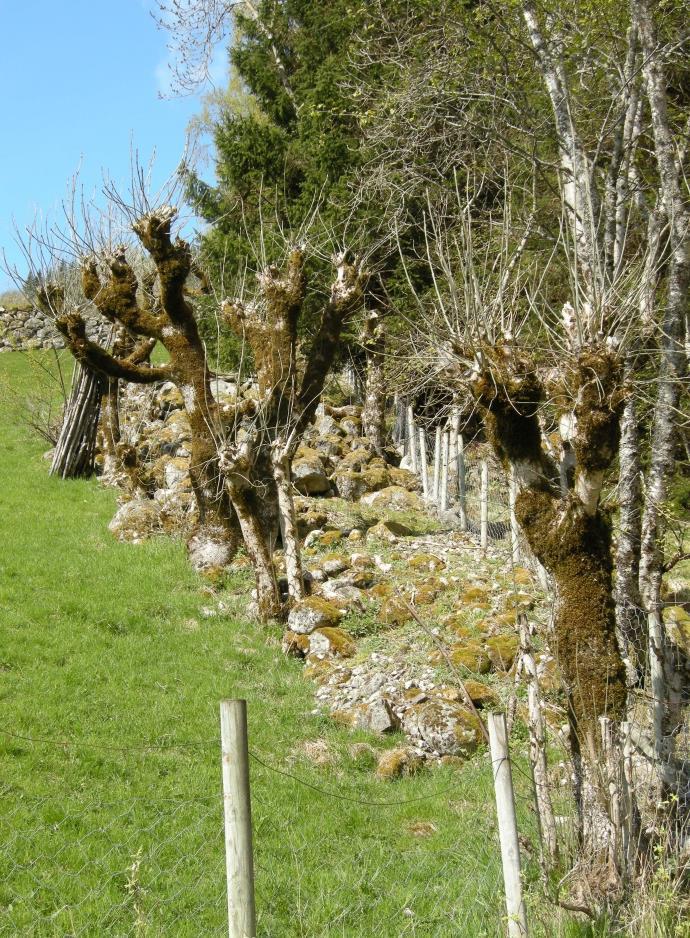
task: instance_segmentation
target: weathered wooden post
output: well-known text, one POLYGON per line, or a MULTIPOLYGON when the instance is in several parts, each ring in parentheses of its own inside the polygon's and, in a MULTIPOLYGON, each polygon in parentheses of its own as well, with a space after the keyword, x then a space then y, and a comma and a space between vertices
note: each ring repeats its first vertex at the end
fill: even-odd
POLYGON ((226 862, 229 938, 256 938, 256 925, 249 772, 246 703, 245 699, 223 700, 220 707, 226 862))
POLYGON ((449 472, 450 450, 450 434, 446 430, 443 435, 442 459, 441 474, 440 509, 445 512, 449 507, 448 500, 448 484, 449 472))
POLYGON ((466 499, 466 471, 464 451, 464 440, 462 434, 458 434, 456 450, 458 489, 459 506, 460 524, 461 530, 466 531, 468 526, 467 522, 466 499))
POLYGON ((510 520, 511 543, 512 553, 512 561, 514 565, 519 565, 521 560, 521 555, 519 537, 519 528, 516 515, 517 484, 514 467, 511 464, 509 478, 509 498, 510 520))
POLYGON ((532 768, 541 835, 550 868, 556 859, 558 850, 555 818, 548 783, 548 775, 546 751, 546 736, 539 689, 537 669, 532 647, 530 627, 526 617, 522 614, 519 618, 520 627, 521 664, 527 685, 528 695, 528 712, 530 743, 530 760, 532 768))
POLYGON ((480 505, 480 545, 482 550, 486 551, 488 544, 488 497, 489 477, 488 462, 482 459, 481 466, 480 505))
POLYGON ((505 888, 509 938, 524 938, 528 935, 525 905, 522 896, 519 847, 511 769, 509 757, 506 721, 504 713, 488 713, 488 720, 491 757, 495 791, 500 844, 505 888))
POLYGON ((411 460, 411 471, 416 474, 418 471, 418 466, 416 442, 415 424, 414 419, 413 409, 410 404, 407 409, 408 436, 409 444, 409 453, 411 460))
MULTIPOLYGON (((451 412, 450 433, 450 451, 449 470, 457 460, 457 450, 460 421, 460 412, 454 407, 451 412)), ((452 505, 458 497, 459 478, 456 465, 455 479, 451 490, 449 490, 449 503, 452 505)))
POLYGON ((441 427, 437 425, 435 436, 434 463, 433 492, 433 501, 438 505, 440 492, 441 455, 441 446, 442 434, 441 427))
POLYGON ((423 428, 419 428, 419 443, 421 470, 421 474, 423 489, 423 493, 425 501, 429 501, 429 489, 428 466, 427 458, 426 435, 423 428))

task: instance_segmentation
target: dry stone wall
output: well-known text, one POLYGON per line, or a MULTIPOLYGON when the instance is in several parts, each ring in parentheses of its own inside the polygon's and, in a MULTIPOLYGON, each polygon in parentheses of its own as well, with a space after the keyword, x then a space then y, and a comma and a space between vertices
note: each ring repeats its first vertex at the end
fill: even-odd
MULTIPOLYGON (((6 351, 23 351, 55 348, 60 349, 64 348, 64 340, 55 327, 50 317, 37 308, 7 308, 0 305, 0 353, 6 351)), ((97 341, 106 341, 111 326, 98 315, 91 313, 85 315, 88 338, 97 341)))
POLYGON ((51 320, 42 311, 35 309, 25 309, 0 307, 0 351, 25 350, 47 348, 60 348, 64 346, 63 340, 55 328, 51 320))

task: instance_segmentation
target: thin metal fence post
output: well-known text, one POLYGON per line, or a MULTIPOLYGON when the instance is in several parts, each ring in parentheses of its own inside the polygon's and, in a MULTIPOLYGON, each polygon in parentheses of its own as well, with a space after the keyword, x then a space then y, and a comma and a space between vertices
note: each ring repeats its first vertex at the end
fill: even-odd
POLYGON ((256 924, 252 838, 246 704, 246 700, 237 699, 221 701, 220 708, 221 731, 227 889, 229 938, 256 938, 256 924))
POLYGON ((492 767, 493 771, 499 833, 505 889, 509 938, 524 938, 528 935, 525 905, 522 896, 519 847, 511 769, 509 757, 506 720, 504 713, 488 713, 488 722, 492 767))

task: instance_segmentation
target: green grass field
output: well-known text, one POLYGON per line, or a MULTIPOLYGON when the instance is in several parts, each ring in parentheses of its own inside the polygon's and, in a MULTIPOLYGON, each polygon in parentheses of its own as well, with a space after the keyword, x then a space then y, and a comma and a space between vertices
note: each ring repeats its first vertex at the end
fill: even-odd
MULTIPOLYGON (((313 687, 302 677, 302 665, 281 655, 278 634, 238 618, 204 617, 202 607, 215 604, 205 584, 188 568, 182 544, 165 540, 134 546, 117 543, 107 531, 116 497, 93 481, 62 482, 48 477, 43 443, 17 419, 16 400, 1 392, 9 384, 20 399, 39 380, 26 355, 0 355, 0 791, 0 936, 206 936, 227 934, 220 782, 218 703, 225 697, 247 697, 252 751, 252 781, 260 938, 375 936, 492 936, 504 933, 502 892, 490 770, 484 752, 460 770, 447 767, 391 784, 374 780, 374 753, 353 753, 352 743, 366 741, 376 750, 400 741, 349 733, 313 712, 313 687), (315 760, 305 742, 323 740, 315 760)), ((251 582, 239 573, 227 586, 229 607, 240 608, 251 582)))

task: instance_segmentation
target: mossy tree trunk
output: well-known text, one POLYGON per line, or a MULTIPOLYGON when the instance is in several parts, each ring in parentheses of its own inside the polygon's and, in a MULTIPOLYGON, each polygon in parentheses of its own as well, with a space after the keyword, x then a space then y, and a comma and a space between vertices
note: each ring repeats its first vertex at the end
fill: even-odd
POLYGON ((271 533, 257 521, 263 499, 256 495, 263 488, 270 487, 277 498, 291 601, 302 598, 304 587, 296 520, 290 480, 291 464, 305 430, 314 418, 326 378, 334 358, 344 323, 361 301, 365 278, 357 263, 345 254, 335 259, 337 273, 316 334, 305 354, 306 366, 300 375, 297 366, 297 325, 305 297, 304 252, 300 247, 290 251, 284 270, 271 265, 259 275, 259 295, 253 303, 228 302, 223 306, 225 319, 236 333, 247 342, 253 353, 258 379, 258 401, 256 413, 238 425, 236 438, 227 441, 222 449, 221 458, 229 493, 243 527, 252 528, 252 556, 258 558, 256 569, 259 612, 264 619, 278 615, 280 604, 275 574, 268 576, 267 563, 273 549, 271 533))
POLYGON ((218 408, 211 392, 210 377, 205 351, 187 295, 187 284, 195 271, 189 246, 180 239, 173 240, 170 230, 177 212, 169 206, 148 213, 135 221, 132 227, 155 265, 158 290, 153 303, 151 284, 140 283, 122 248, 105 257, 88 257, 83 264, 82 284, 85 295, 107 320, 142 338, 129 354, 114 354, 87 338, 84 320, 77 312, 65 313, 55 321, 77 360, 110 378, 139 383, 151 383, 172 380, 181 391, 191 430, 190 476, 200 515, 200 524, 189 542, 190 558, 197 568, 222 568, 230 562, 239 544, 239 528, 219 471, 217 438, 221 431, 218 408), (169 364, 154 366, 146 362, 144 352, 158 341, 168 350, 169 364))
POLYGON ((610 717, 616 724, 625 718, 627 693, 625 669, 617 643, 611 545, 611 519, 598 503, 605 471, 615 458, 623 399, 621 391, 621 366, 614 352, 596 343, 575 350, 570 367, 560 370, 557 384, 548 383, 540 374, 532 358, 507 344, 481 349, 482 370, 472 383, 473 394, 483 410, 488 436, 497 455, 514 474, 517 485, 516 517, 531 550, 550 574, 555 587, 555 613, 549 641, 564 679, 569 715, 571 750, 575 772, 575 790, 583 846, 589 858, 610 856, 609 829, 601 804, 607 796, 596 782, 601 749, 599 718, 610 717), (561 432, 571 468, 565 477, 542 441, 539 413, 547 398, 561 408, 561 432))

